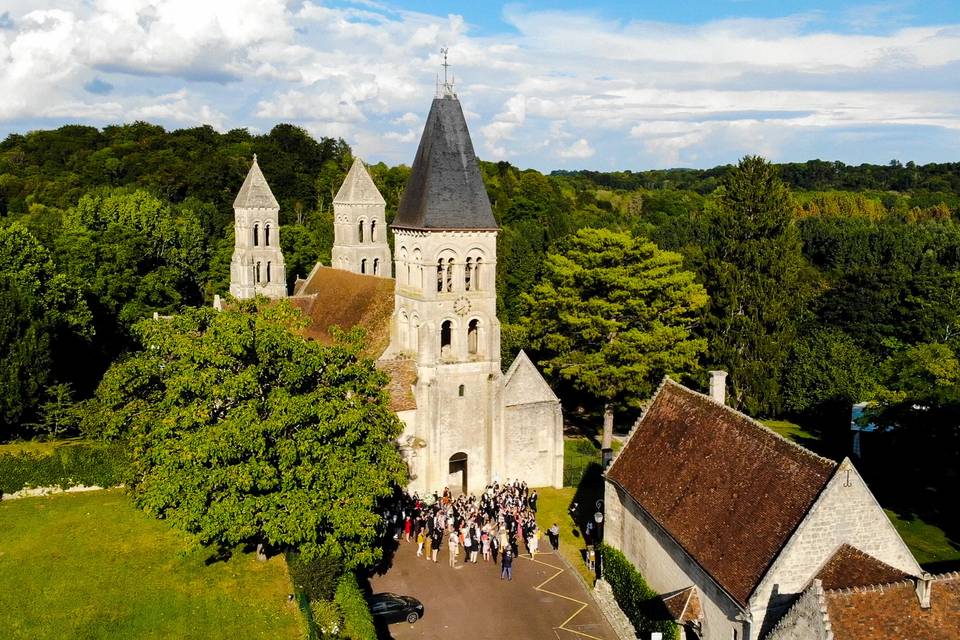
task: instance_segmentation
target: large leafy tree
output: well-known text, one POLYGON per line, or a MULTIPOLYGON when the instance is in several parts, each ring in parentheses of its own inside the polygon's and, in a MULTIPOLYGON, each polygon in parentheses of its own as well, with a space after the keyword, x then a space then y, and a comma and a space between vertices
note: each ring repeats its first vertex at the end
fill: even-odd
POLYGON ((91 335, 90 312, 77 287, 72 285, 63 274, 58 273, 49 252, 18 222, 0 229, 0 352, 4 353, 0 361, 0 422, 3 438, 24 432, 23 422, 33 418, 47 388, 54 385, 62 369, 59 348, 72 339, 87 340, 91 335))
POLYGON ((776 168, 760 157, 747 156, 728 173, 712 204, 706 210, 703 246, 703 276, 711 294, 710 305, 705 315, 705 333, 709 342, 709 359, 730 371, 734 403, 750 413, 775 413, 780 407, 780 381, 807 295, 805 280, 806 263, 802 254, 801 240, 793 221, 793 207, 789 191, 778 176, 776 168))
POLYGON ((131 325, 155 312, 163 314, 175 313, 181 306, 200 304, 203 300, 208 250, 196 212, 186 207, 174 207, 144 191, 113 190, 88 194, 63 215, 63 230, 56 242, 57 257, 65 272, 82 287, 91 305, 98 336, 95 353, 77 354, 78 367, 85 367, 91 371, 76 376, 78 383, 91 379, 97 380, 110 362, 132 344, 131 325))
POLYGON ((683 374, 695 369, 706 342, 692 333, 699 311, 707 302, 706 290, 695 282, 695 274, 683 269, 681 255, 661 250, 649 240, 621 232, 586 227, 558 245, 557 250, 546 255, 543 278, 524 299, 526 308, 523 319, 531 344, 548 374, 561 379, 604 404, 608 420, 612 419, 612 409, 637 406, 651 394, 664 374, 683 374))
POLYGON ((330 553, 341 555, 348 566, 369 565, 381 556, 375 545, 379 520, 374 504, 406 479, 406 468, 394 443, 402 428, 397 416, 388 409, 384 374, 360 356, 361 334, 345 334, 332 346, 323 346, 296 333, 305 326, 301 314, 286 302, 268 304, 258 301, 219 313, 209 308, 189 309, 168 320, 146 320, 134 326, 143 349, 112 366, 97 391, 98 427, 107 438, 129 438, 135 464, 130 484, 137 505, 195 535, 200 542, 227 545, 249 543, 298 548, 303 554, 330 553))

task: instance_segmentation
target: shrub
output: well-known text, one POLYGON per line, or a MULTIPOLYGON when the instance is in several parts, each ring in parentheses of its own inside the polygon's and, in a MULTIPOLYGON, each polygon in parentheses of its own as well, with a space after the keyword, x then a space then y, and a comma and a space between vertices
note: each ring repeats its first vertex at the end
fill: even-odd
POLYGON ((84 441, 73 441, 54 447, 48 455, 24 452, 12 453, 0 453, 0 493, 12 493, 24 488, 57 486, 63 489, 80 485, 110 487, 121 484, 129 467, 129 456, 121 444, 84 441))
POLYGON ((338 580, 343 572, 343 564, 340 558, 327 554, 322 554, 308 560, 299 554, 291 552, 287 558, 292 582, 296 590, 305 594, 310 601, 332 600, 338 580))
POLYGON ((353 572, 347 572, 341 578, 336 588, 334 600, 338 606, 343 617, 343 625, 341 636, 349 640, 376 640, 376 632, 371 612, 363 593, 353 572))
POLYGON ((336 603, 329 600, 318 600, 310 603, 310 607, 314 624, 317 631, 324 637, 337 638, 342 626, 342 619, 340 611, 336 603))
POLYGON ((658 594, 649 587, 642 576, 620 551, 602 544, 600 548, 604 578, 610 585, 615 599, 639 635, 647 635, 651 632, 662 632, 665 639, 677 640, 679 636, 677 625, 670 618, 658 594))

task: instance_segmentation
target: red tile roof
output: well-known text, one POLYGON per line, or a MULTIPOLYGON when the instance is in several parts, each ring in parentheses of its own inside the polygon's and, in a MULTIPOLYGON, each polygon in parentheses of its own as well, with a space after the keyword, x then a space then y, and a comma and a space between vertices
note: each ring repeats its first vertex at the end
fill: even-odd
POLYGON ((413 391, 413 387, 417 378, 417 371, 415 361, 408 359, 399 359, 397 360, 379 360, 376 364, 377 368, 390 376, 390 381, 387 389, 390 396, 390 409, 394 411, 412 410, 417 408, 416 401, 413 391))
POLYGON ((628 441, 606 474, 607 479, 623 488, 713 579, 741 605, 745 605, 766 571, 821 492, 837 466, 835 462, 816 455, 770 431, 747 416, 667 379, 658 391, 628 441))
POLYGON ((908 580, 895 583, 849 589, 829 591, 825 593, 826 608, 835 640, 957 640, 960 636, 960 574, 955 573, 945 576, 936 577, 931 584, 930 609, 921 609, 915 590, 915 581, 908 580))
POLYGON ((815 578, 822 581, 823 588, 829 590, 898 582, 909 578, 909 575, 847 544, 842 544, 818 572, 815 578))
MULTIPOLYGON (((379 358, 389 345, 391 317, 394 309, 394 279, 354 273, 318 265, 305 281, 301 281, 291 302, 305 313, 310 322, 305 332, 307 336, 325 344, 332 344, 331 326, 337 326, 345 330, 358 326, 366 331, 364 355, 373 359, 379 358)), ((391 376, 387 389, 390 396, 390 408, 395 411, 415 409, 416 403, 411 387, 416 379, 416 368, 414 362, 407 360, 377 361, 377 367, 391 376)))
POLYGON ((328 267, 318 266, 290 300, 307 315, 311 323, 306 335, 326 344, 332 343, 330 328, 335 325, 346 330, 358 325, 366 331, 366 342, 365 355, 374 359, 379 357, 389 345, 390 320, 394 309, 394 279, 363 275, 328 267))
POLYGON ((701 619, 702 613, 698 591, 694 585, 676 592, 661 596, 666 608, 670 613, 673 619, 680 624, 697 621, 701 619))

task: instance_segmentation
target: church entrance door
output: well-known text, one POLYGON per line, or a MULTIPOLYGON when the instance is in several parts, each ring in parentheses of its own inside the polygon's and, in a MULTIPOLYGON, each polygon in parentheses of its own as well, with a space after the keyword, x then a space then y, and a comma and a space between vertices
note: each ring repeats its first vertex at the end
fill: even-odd
POLYGON ((468 455, 463 452, 458 452, 451 456, 449 460, 448 481, 448 487, 455 493, 459 492, 465 494, 468 488, 467 465, 468 455))

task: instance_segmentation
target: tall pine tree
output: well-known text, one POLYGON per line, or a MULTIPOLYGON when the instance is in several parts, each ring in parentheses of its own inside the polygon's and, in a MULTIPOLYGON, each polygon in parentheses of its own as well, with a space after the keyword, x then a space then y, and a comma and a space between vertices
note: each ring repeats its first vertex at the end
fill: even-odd
POLYGON ((752 414, 771 414, 781 409, 780 384, 784 367, 809 290, 800 236, 794 224, 792 199, 775 167, 760 157, 748 156, 730 171, 705 214, 704 275, 711 298, 705 314, 705 333, 709 343, 709 359, 713 364, 729 369, 734 405, 752 414))

